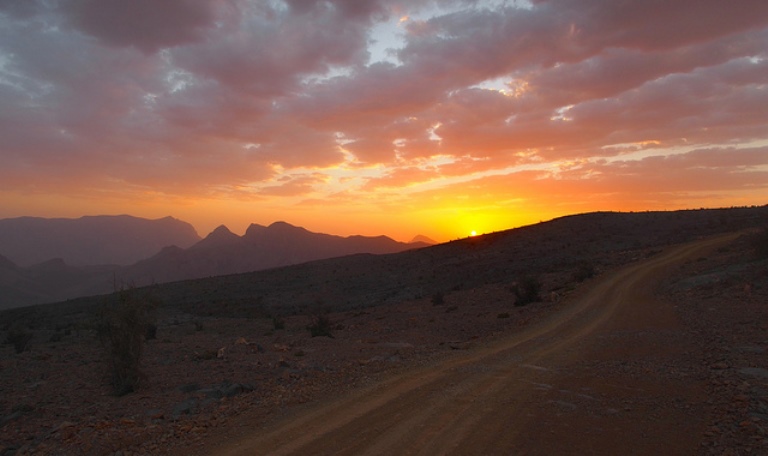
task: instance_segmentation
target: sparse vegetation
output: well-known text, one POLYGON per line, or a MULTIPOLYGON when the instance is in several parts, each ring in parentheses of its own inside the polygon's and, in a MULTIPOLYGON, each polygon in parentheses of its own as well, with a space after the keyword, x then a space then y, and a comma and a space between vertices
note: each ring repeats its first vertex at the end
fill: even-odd
POLYGON ((312 321, 307 327, 312 337, 328 337, 333 338, 332 331, 333 325, 329 317, 325 314, 321 314, 313 317, 312 321))
POLYGON ((272 317, 272 321, 274 330, 284 330, 286 325, 285 320, 281 317, 277 315, 276 315, 272 317))
POLYGON ((115 294, 116 302, 107 304, 102 313, 97 327, 97 331, 103 344, 107 346, 109 358, 110 378, 113 389, 113 393, 117 396, 122 396, 137 390, 145 376, 140 367, 143 348, 150 324, 151 313, 155 305, 148 296, 143 296, 133 286, 119 290, 115 294))
POLYGON ((33 337, 33 333, 26 328, 20 325, 14 325, 9 330, 6 340, 6 344, 12 345, 17 353, 21 353, 27 350, 29 346, 29 344, 33 337))
POLYGON ((153 323, 148 323, 146 328, 145 339, 148 340, 153 340, 157 338, 157 325, 153 323))
POLYGON ((587 279, 592 278, 595 274, 595 269, 594 265, 590 262, 585 260, 581 260, 576 264, 576 268, 573 274, 573 278, 578 282, 582 282, 587 279))
POLYGON ((511 288, 516 297, 514 306, 524 306, 531 303, 541 301, 540 291, 542 286, 539 280, 533 277, 527 276, 523 276, 518 281, 513 284, 511 288))
POLYGON ((768 227, 764 227, 761 231, 754 236, 752 240, 752 245, 753 249, 757 256, 761 259, 768 258, 768 227))

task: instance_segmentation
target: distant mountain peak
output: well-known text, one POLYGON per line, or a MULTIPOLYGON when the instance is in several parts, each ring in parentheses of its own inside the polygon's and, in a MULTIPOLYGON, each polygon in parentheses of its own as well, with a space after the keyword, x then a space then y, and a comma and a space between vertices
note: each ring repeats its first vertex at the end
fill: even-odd
POLYGON ((208 237, 214 236, 218 237, 219 236, 227 236, 235 234, 231 232, 227 226, 222 224, 216 228, 210 233, 208 237))
POLYGON ((296 226, 286 222, 282 221, 277 221, 268 226, 267 229, 272 232, 283 233, 289 233, 308 232, 310 231, 302 227, 296 226))
POLYGON ((274 229, 285 228, 301 228, 284 221, 277 221, 270 224, 268 228, 274 229))
POLYGON ((412 243, 422 243, 426 244, 433 245, 437 244, 437 242, 430 238, 426 236, 422 235, 417 235, 409 242, 412 243))
POLYGON ((54 258, 63 258, 67 265, 76 266, 112 264, 117 265, 129 265, 152 255, 167 245, 176 244, 183 248, 189 247, 199 241, 200 237, 191 224, 169 217, 153 220, 124 214, 120 215, 88 215, 77 218, 55 218, 25 217, 0 219, 0 253, 20 267, 30 267, 54 258))

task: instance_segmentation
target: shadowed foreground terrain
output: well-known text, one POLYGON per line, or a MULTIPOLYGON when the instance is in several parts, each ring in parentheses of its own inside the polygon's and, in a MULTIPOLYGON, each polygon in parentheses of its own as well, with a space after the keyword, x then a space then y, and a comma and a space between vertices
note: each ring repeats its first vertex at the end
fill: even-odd
POLYGON ((533 454, 606 452, 683 454, 764 453, 768 417, 765 324, 768 319, 768 261, 755 256, 753 234, 740 234, 765 223, 765 208, 637 214, 589 214, 394 255, 360 255, 267 271, 164 285, 150 291, 161 304, 156 311, 156 338, 146 342, 142 368, 147 378, 136 393, 113 397, 106 374, 107 357, 89 324, 107 297, 7 311, 0 314, 0 338, 21 327, 31 337, 27 349, 18 354, 11 345, 0 346, 0 454, 210 454, 214 448, 226 452, 257 448, 305 454, 369 451, 374 454, 437 452, 505 454, 505 449, 523 448, 533 454), (539 279, 543 301, 516 307, 515 286, 525 274, 539 279), (323 315, 331 337, 312 337, 308 328, 323 315), (321 427, 297 436, 291 422, 321 427), (358 434, 354 442, 334 447, 346 435, 358 434), (353 432, 351 417, 367 425, 353 432), (597 276, 583 273, 587 263, 597 276))

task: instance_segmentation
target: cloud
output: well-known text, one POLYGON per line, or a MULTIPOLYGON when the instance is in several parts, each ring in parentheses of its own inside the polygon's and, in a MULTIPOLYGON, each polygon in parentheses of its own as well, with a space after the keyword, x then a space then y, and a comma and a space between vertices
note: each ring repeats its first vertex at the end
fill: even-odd
POLYGON ((159 2, 151 0, 134 0, 127 2, 120 0, 70 0, 61 3, 63 14, 75 28, 99 40, 108 46, 121 47, 134 47, 149 55, 163 48, 172 47, 196 42, 202 38, 207 30, 213 27, 216 17, 215 8, 223 5, 223 1, 165 0, 159 2))
POLYGON ((261 195, 272 196, 291 197, 308 195, 314 192, 316 185, 323 184, 326 180, 325 176, 318 173, 311 175, 294 177, 292 176, 284 176, 277 180, 280 182, 276 185, 271 185, 263 187, 257 192, 261 195))
POLYGON ((484 197, 482 208, 524 198, 553 206, 556 198, 604 201, 607 208, 620 206, 620 198, 643 199, 627 190, 647 192, 659 205, 667 194, 682 202, 687 194, 725 195, 751 188, 756 199, 766 196, 765 165, 757 162, 767 140, 768 115, 768 2, 745 0, 733 5, 711 0, 658 1, 546 0, 525 4, 479 0, 275 0, 155 1, 79 0, 0 2, 0 190, 24 194, 107 194, 130 201, 145 193, 170 198, 255 198, 266 203, 272 198, 303 197, 302 208, 326 199, 356 207, 412 208, 424 202, 420 195, 464 195, 469 182, 484 197), (378 61, 371 45, 377 38, 393 49, 387 61, 378 61))

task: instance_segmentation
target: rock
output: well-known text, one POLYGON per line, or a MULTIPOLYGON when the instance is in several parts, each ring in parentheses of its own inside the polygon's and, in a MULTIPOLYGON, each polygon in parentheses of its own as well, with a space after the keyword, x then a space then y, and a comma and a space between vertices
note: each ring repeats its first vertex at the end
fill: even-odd
POLYGON ((384 347, 398 349, 410 349, 415 347, 412 344, 404 342, 390 342, 381 344, 384 347))
POLYGON ((453 342, 449 343, 449 347, 453 350, 466 350, 470 348, 472 344, 473 343, 466 341, 468 342, 453 342))
POLYGON ((761 378, 768 379, 768 369, 760 368, 748 367, 739 369, 739 374, 750 377, 761 378))
POLYGON ((190 383, 181 386, 177 389, 182 392, 185 393, 189 393, 194 392, 200 390, 200 386, 196 383, 190 383))
POLYGON ((0 419, 0 428, 1 428, 6 424, 13 420, 17 419, 23 415, 23 412, 19 411, 10 414, 0 419))
POLYGON ((243 390, 242 385, 238 384, 234 384, 230 385, 222 386, 222 392, 225 397, 233 397, 243 392, 243 390))
POLYGON ((161 410, 157 409, 153 409, 149 411, 148 410, 147 415, 148 417, 153 420, 159 420, 164 418, 164 414, 161 410))
POLYGON ((193 398, 194 399, 189 399, 183 402, 176 405, 173 410, 172 414, 175 419, 182 415, 189 414, 193 413, 196 408, 198 404, 198 400, 193 398))
POLYGON ((204 394, 206 398, 211 399, 219 399, 225 396, 224 395, 224 394, 220 388, 208 388, 198 391, 203 394, 204 394))
POLYGON ((249 392, 254 390, 254 386, 250 384, 233 383, 224 383, 220 385, 200 390, 200 392, 204 394, 207 399, 220 399, 226 397, 233 397, 245 392, 249 392))
POLYGON ((64 429, 65 429, 76 426, 75 425, 75 424, 69 421, 64 421, 55 428, 54 431, 60 431, 64 429))

